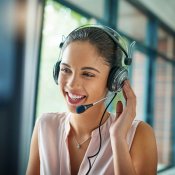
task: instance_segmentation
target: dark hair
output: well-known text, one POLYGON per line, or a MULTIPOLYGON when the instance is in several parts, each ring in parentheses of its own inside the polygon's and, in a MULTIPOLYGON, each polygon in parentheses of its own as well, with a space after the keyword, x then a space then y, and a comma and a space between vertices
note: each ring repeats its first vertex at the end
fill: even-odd
POLYGON ((122 58, 123 54, 121 50, 113 40, 106 32, 99 28, 91 27, 87 27, 81 29, 72 31, 66 38, 66 39, 63 46, 63 50, 71 43, 75 41, 87 41, 91 44, 95 46, 100 56, 104 57, 104 61, 108 63, 108 64, 111 68, 115 66, 121 66, 122 62, 122 58))

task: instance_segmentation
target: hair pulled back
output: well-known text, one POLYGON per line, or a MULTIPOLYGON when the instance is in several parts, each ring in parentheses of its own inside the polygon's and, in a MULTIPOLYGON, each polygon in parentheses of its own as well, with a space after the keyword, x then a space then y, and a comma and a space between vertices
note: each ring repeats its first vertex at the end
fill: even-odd
POLYGON ((106 32, 99 28, 91 27, 88 27, 84 28, 72 31, 67 37, 65 41, 63 46, 63 50, 71 43, 77 41, 87 41, 91 44, 95 46, 99 55, 103 57, 105 62, 112 68, 116 66, 121 66, 122 62, 122 55, 123 55, 121 50, 113 40, 106 32))

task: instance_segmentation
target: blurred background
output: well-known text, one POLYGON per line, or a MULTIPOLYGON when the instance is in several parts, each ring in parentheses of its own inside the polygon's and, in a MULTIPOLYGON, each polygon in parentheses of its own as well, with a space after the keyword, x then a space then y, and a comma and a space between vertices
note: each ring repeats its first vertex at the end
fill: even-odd
MULTIPOLYGON (((175 73, 175 23, 174 19, 175 15, 175 0, 73 0, 1 0, 0 3, 0 174, 5 175, 24 175, 25 173, 28 160, 31 136, 36 119, 44 112, 66 111, 67 110, 62 97, 52 78, 53 66, 58 59, 59 51, 59 45, 62 40, 63 36, 67 36, 72 30, 81 25, 86 24, 104 24, 116 30, 123 35, 129 44, 134 40, 137 42, 133 55, 133 63, 129 70, 131 83, 137 97, 137 118, 149 123, 154 129, 156 137, 158 149, 158 174, 163 175, 171 175, 175 174, 175 73)), ((115 102, 109 109, 114 112, 115 102)))

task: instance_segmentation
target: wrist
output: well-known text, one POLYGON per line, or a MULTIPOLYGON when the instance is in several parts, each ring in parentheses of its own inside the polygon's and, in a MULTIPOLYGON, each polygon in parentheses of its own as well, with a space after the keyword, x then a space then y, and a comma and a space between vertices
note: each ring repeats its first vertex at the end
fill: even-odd
POLYGON ((117 139, 111 139, 111 145, 113 152, 117 155, 124 151, 125 153, 125 150, 128 150, 128 145, 126 139, 122 138, 118 138, 120 139, 115 140, 117 139))
POLYGON ((119 143, 125 143, 126 141, 126 137, 123 135, 110 135, 111 142, 116 143, 114 144, 119 143))
POLYGON ((115 132, 115 133, 110 130, 110 138, 113 140, 126 140, 126 135, 122 132, 115 132))

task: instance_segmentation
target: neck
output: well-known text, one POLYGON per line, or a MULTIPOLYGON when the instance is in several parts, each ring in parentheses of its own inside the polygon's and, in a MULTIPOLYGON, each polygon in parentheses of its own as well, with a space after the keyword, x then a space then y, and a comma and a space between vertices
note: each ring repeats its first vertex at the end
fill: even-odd
MULTIPOLYGON (((70 121, 71 126, 76 136, 79 137, 90 136, 92 131, 98 127, 102 116, 105 109, 105 108, 104 104, 99 104, 95 106, 91 108, 90 108, 86 111, 85 112, 80 114, 72 113, 70 121)), ((106 121, 109 116, 109 114, 110 113, 106 112, 103 118, 102 124, 106 121)))

